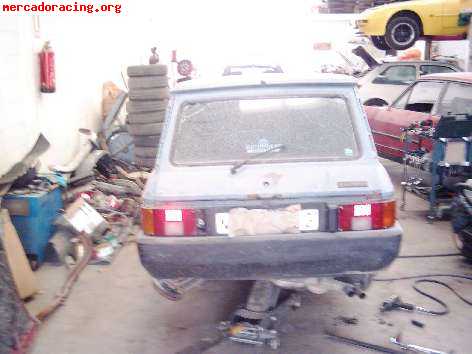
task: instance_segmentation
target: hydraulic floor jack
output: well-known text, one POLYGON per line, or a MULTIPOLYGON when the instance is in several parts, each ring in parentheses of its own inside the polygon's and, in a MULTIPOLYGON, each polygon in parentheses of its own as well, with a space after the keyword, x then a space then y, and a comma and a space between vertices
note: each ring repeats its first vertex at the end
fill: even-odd
POLYGON ((235 342, 257 345, 268 345, 275 350, 279 348, 280 344, 278 333, 275 329, 275 324, 288 310, 300 307, 301 303, 299 294, 293 293, 284 301, 278 304, 280 292, 280 288, 269 281, 255 281, 253 285, 245 306, 235 311, 230 321, 221 322, 219 328, 225 337, 235 342))

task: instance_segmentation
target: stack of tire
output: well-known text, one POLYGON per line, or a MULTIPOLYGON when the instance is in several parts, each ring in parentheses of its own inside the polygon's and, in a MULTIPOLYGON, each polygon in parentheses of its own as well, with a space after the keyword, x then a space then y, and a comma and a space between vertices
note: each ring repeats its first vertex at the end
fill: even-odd
POLYGON ((127 118, 126 120, 128 133, 133 137, 135 158, 134 162, 137 166, 150 168, 154 167, 160 139, 169 94, 167 72, 167 65, 155 64, 153 65, 146 65, 132 66, 128 67, 127 72, 129 78, 128 82, 129 96, 129 100, 127 104, 127 118))
POLYGON ((344 13, 353 13, 355 9, 356 3, 355 1, 349 0, 329 0, 328 4, 329 12, 329 13, 333 14, 344 13))

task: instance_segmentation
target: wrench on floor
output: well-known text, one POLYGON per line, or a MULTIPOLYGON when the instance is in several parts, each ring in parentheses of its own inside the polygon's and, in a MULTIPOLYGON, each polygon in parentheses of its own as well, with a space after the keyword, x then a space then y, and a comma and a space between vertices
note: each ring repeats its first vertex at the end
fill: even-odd
POLYGON ((418 345, 410 344, 403 343, 399 341, 399 336, 395 337, 390 337, 390 342, 401 347, 401 348, 406 350, 409 351, 418 353, 435 354, 449 354, 447 352, 432 349, 419 346, 418 345))

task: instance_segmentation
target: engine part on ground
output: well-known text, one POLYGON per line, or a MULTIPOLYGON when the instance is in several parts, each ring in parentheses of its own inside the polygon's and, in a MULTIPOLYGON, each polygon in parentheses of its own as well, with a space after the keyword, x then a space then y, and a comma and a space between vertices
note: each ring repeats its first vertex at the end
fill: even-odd
POLYGON ((326 337, 331 340, 341 343, 351 345, 360 348, 368 349, 374 351, 382 353, 393 354, 403 354, 403 351, 399 351, 378 345, 350 338, 342 336, 329 332, 325 332, 326 337))
POLYGON ((416 311, 423 312, 424 309, 408 303, 404 303, 398 295, 392 295, 392 296, 383 302, 380 308, 381 313, 382 312, 386 312, 396 310, 416 311))
POLYGON ((400 342, 400 337, 399 335, 396 337, 392 337, 390 338, 390 342, 401 347, 403 349, 412 352, 418 353, 435 354, 449 354, 445 352, 438 350, 428 348, 417 345, 412 344, 408 344, 400 342))
POLYGON ((53 313, 61 306, 64 305, 70 293, 80 274, 90 261, 92 257, 92 242, 85 234, 81 233, 78 236, 80 240, 84 246, 84 255, 79 262, 69 274, 64 284, 61 288, 59 292, 51 304, 37 313, 36 317, 39 321, 43 321, 53 313))

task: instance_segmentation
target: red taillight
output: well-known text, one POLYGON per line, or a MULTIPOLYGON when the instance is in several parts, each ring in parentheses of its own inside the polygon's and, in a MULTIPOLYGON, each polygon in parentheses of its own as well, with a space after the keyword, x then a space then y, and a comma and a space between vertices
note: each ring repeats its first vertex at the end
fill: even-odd
POLYGON ((145 234, 157 236, 193 236, 197 235, 197 220, 196 211, 193 209, 160 209, 142 208, 141 210, 142 228, 145 234))
POLYGON ((389 202, 343 205, 338 208, 338 229, 341 231, 354 231, 378 229, 382 229, 391 227, 394 225, 396 216, 396 206, 395 201, 389 201, 389 202))

